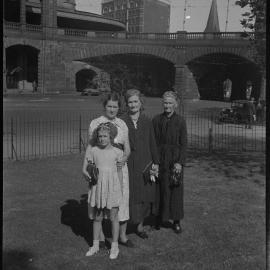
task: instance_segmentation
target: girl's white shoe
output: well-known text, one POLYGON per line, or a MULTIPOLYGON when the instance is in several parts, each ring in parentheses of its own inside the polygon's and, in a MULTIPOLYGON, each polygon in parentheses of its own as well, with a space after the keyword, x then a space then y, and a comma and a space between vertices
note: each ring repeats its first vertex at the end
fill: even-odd
POLYGON ((119 252, 119 248, 116 246, 112 246, 110 251, 110 255, 109 258, 112 259, 116 259, 118 256, 119 252))
POLYGON ((99 251, 99 247, 93 246, 92 247, 91 246, 85 256, 91 256, 95 254, 99 251))

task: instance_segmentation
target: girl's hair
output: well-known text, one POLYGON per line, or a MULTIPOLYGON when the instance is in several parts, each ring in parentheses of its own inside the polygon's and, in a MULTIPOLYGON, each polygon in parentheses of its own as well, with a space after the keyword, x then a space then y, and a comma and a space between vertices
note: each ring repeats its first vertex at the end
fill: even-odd
POLYGON ((105 122, 107 123, 102 123, 93 131, 93 135, 90 144, 93 146, 98 145, 98 135, 100 131, 107 131, 109 133, 111 144, 115 143, 114 142, 114 140, 117 135, 118 131, 117 132, 117 127, 113 124, 109 122, 105 122))
POLYGON ((118 103, 119 108, 121 108, 121 96, 116 92, 110 92, 112 93, 108 93, 105 97, 104 95, 103 102, 103 106, 105 107, 109 101, 117 101, 118 103))
POLYGON ((126 106, 128 103, 128 101, 130 97, 134 96, 138 96, 139 99, 141 103, 141 111, 144 110, 143 105, 144 103, 141 92, 139 90, 135 89, 130 89, 126 91, 125 98, 126 106))

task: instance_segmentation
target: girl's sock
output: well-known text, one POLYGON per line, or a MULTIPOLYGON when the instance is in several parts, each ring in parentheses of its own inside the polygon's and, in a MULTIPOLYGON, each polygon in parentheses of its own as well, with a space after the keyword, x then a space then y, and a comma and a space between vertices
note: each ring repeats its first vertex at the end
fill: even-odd
POLYGON ((115 259, 117 258, 119 253, 118 242, 112 242, 111 246, 110 255, 110 259, 115 259))
POLYGON ((91 256, 98 252, 99 250, 99 240, 93 240, 93 246, 89 248, 88 253, 87 251, 86 256, 91 256))
POLYGON ((99 249, 99 240, 93 240, 93 247, 94 247, 98 249, 99 249))

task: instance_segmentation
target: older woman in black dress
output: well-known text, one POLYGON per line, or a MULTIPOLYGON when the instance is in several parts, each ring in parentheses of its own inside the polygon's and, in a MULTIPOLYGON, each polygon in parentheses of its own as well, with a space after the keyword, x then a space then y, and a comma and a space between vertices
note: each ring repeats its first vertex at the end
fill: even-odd
POLYGON ((128 127, 129 133, 129 138, 131 153, 128 160, 129 182, 129 190, 130 198, 129 202, 131 222, 137 225, 137 235, 143 239, 148 238, 148 236, 144 229, 143 223, 145 218, 150 214, 151 208, 151 204, 156 204, 157 192, 157 184, 154 177, 151 181, 150 177, 145 179, 143 172, 147 167, 152 167, 154 173, 158 173, 158 164, 159 162, 157 149, 153 127, 151 120, 141 113, 142 103, 140 91, 133 89, 129 89, 126 94, 126 101, 128 109, 128 113, 122 117, 128 127))
POLYGON ((160 161, 159 179, 160 187, 160 221, 166 221, 173 220, 173 228, 176 233, 181 233, 182 230, 180 224, 180 220, 184 218, 183 201, 183 174, 187 145, 187 133, 185 120, 179 115, 175 111, 178 105, 176 92, 168 91, 163 94, 163 100, 164 112, 154 117, 153 122, 157 145, 158 145, 160 161), (180 174, 180 185, 172 185, 171 176, 174 172, 180 174))

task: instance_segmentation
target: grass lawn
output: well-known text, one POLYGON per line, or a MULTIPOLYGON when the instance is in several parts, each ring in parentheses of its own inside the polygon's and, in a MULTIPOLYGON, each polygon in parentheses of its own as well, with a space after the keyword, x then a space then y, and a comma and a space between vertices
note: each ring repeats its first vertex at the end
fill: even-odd
POLYGON ((109 259, 108 252, 103 251, 91 258, 84 256, 91 241, 91 225, 87 217, 86 195, 88 187, 81 177, 82 155, 74 155, 42 160, 11 162, 4 162, 3 200, 3 247, 4 269, 13 270, 21 269, 26 270, 50 269, 55 270, 98 270, 102 269, 129 270, 167 269, 200 270, 222 269, 245 270, 266 269, 265 210, 265 182, 264 157, 261 153, 257 154, 218 154, 190 153, 185 174, 185 217, 182 222, 183 232, 179 235, 175 235, 171 229, 162 227, 160 231, 150 231, 148 240, 139 239, 129 228, 129 238, 135 243, 136 247, 132 249, 120 246, 120 254, 118 259, 113 261, 109 259))

